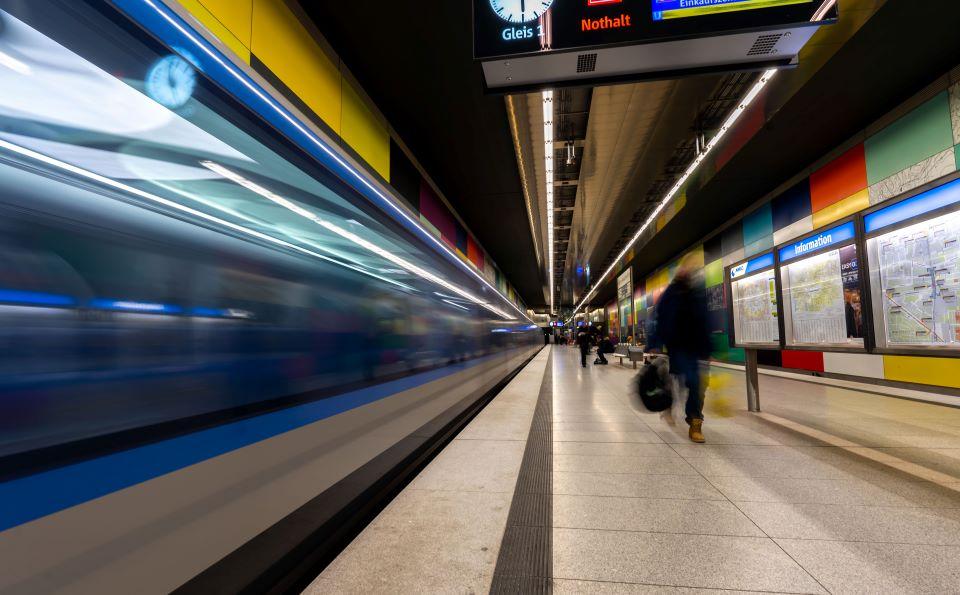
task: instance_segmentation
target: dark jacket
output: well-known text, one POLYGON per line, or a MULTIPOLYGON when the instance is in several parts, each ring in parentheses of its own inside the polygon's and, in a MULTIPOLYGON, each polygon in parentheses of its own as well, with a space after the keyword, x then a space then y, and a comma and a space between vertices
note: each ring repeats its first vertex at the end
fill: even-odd
POLYGON ((648 341, 648 348, 665 348, 671 353, 682 353, 702 358, 708 357, 712 349, 708 320, 706 295, 704 289, 695 285, 685 278, 680 278, 674 280, 663 293, 656 305, 655 314, 655 324, 648 341))
POLYGON ((592 339, 590 335, 586 333, 583 333, 577 337, 577 343, 581 351, 585 353, 590 351, 592 344, 592 339))

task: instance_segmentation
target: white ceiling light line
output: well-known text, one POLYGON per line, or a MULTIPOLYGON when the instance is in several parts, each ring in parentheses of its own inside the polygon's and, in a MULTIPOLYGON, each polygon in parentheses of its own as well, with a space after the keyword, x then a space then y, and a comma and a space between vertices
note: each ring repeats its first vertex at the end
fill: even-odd
POLYGON ((268 105, 279 115, 342 167, 348 171, 362 184, 382 200, 407 222, 421 231, 423 236, 428 239, 440 250, 450 256, 452 260, 490 289, 523 317, 529 319, 521 309, 504 295, 485 278, 455 255, 444 243, 427 230, 392 199, 386 195, 351 165, 345 161, 270 96, 266 94, 246 76, 239 71, 236 66, 224 59, 199 39, 192 31, 185 28, 152 0, 143 0, 167 22, 195 44, 206 55, 219 64, 237 80, 268 105))
POLYGON ((211 161, 202 161, 201 165, 223 177, 230 180, 247 189, 319 225, 418 276, 441 286, 463 297, 496 313, 506 319, 511 320, 516 319, 493 307, 467 291, 448 282, 428 271, 402 258, 335 224, 323 219, 318 215, 234 172, 228 168, 211 161))
POLYGON ((777 69, 769 69, 763 73, 761 77, 727 118, 715 136, 709 141, 704 150, 688 167, 635 234, 591 288, 574 310, 574 314, 581 309, 609 274, 614 271, 620 261, 632 248, 644 232, 656 219, 663 210, 682 188, 685 183, 695 172, 708 155, 713 150, 755 99, 777 73, 777 69))
POLYGON ((826 0, 821 6, 815 13, 811 19, 811 21, 819 21, 823 19, 826 15, 829 10, 833 8, 837 1, 838 0, 826 0))
POLYGON ((550 315, 555 314, 554 243, 554 129, 553 123, 554 113, 554 94, 553 90, 547 90, 542 92, 543 106, 544 134, 545 173, 548 244, 548 271, 550 298, 550 315))

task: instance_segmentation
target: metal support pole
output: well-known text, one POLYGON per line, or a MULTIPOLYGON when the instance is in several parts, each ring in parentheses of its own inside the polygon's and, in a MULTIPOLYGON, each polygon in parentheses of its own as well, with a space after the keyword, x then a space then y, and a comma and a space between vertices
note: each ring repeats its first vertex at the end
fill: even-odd
POLYGON ((752 412, 760 412, 759 387, 758 374, 757 351, 753 349, 745 349, 745 365, 748 409, 752 412))

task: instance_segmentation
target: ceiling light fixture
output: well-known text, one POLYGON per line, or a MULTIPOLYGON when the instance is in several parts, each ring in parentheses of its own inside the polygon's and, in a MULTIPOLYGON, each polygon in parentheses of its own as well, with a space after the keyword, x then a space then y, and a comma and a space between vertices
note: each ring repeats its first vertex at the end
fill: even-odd
POLYGON ((553 90, 547 90, 542 93, 543 104, 544 138, 545 172, 548 249, 548 271, 550 298, 550 315, 555 314, 554 243, 554 148, 554 128, 553 124, 554 110, 553 102, 554 96, 553 90))

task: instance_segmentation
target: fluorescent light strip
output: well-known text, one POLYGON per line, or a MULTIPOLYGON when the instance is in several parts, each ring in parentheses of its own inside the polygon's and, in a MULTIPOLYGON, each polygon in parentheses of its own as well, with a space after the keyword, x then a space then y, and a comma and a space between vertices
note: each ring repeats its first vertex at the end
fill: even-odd
POLYGON ((694 160, 664 197, 608 268, 597 280, 574 310, 574 314, 582 308, 609 274, 614 271, 620 261, 632 248, 641 236, 656 219, 663 210, 682 188, 685 183, 699 167, 706 157, 717 145, 776 74, 779 70, 769 69, 763 73, 761 77, 744 97, 740 104, 730 114, 717 133, 706 146, 703 152, 694 160))
POLYGON ((816 12, 810 21, 818 21, 822 20, 830 9, 836 4, 837 0, 826 0, 816 12))
POLYGON ((553 98, 555 93, 551 90, 547 90, 542 93, 543 105, 545 170, 547 223, 548 241, 548 269, 550 300, 550 315, 555 313, 554 246, 554 159, 555 155, 554 146, 554 128, 553 124, 554 112, 553 98))
POLYGON ((511 320, 516 318, 488 305, 484 301, 465 290, 442 279, 434 274, 413 263, 408 261, 329 221, 323 219, 318 215, 275 193, 253 182, 231 170, 219 164, 209 161, 202 161, 201 165, 251 191, 258 194, 279 205, 321 226, 416 275, 422 278, 439 285, 471 301, 487 308, 506 319, 511 320))
POLYGON ((169 9, 161 8, 152 0, 143 0, 146 5, 150 7, 166 21, 187 38, 205 54, 220 65, 243 85, 263 101, 306 138, 352 175, 358 181, 394 210, 401 217, 418 230, 439 249, 446 254, 459 266, 489 288, 522 316, 527 319, 527 315, 480 274, 464 262, 439 240, 393 200, 382 192, 357 170, 345 161, 270 96, 264 92, 230 62, 225 60, 206 43, 197 38, 193 32, 184 27, 168 13, 169 9))
MULTIPOLYGON (((764 72, 760 79, 744 97, 740 104, 728 117, 718 132, 707 145, 704 150, 687 169, 677 182, 659 204, 626 246, 581 301, 574 310, 574 315, 596 291, 602 282, 632 247, 642 234, 656 218, 666 205, 675 195, 713 149, 777 73, 777 69, 771 69, 764 72)), ((810 19, 811 22, 821 21, 836 4, 837 0, 826 0, 810 19)))

